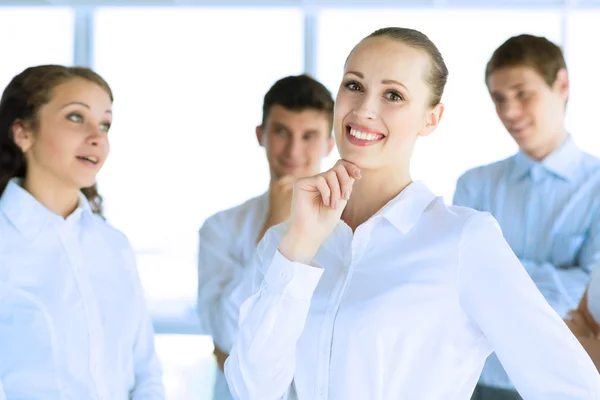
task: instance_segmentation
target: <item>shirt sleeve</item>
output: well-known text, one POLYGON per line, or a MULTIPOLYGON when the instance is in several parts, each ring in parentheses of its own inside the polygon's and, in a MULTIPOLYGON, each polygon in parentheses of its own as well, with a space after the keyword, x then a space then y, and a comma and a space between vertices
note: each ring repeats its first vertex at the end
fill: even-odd
POLYGON ((133 357, 135 376, 135 385, 130 394, 131 400, 161 400, 165 399, 165 395, 162 377, 162 370, 157 356, 155 351, 154 338, 154 331, 150 315, 147 309, 144 296, 135 261, 135 256, 132 249, 130 251, 131 264, 130 269, 135 290, 133 294, 135 303, 137 304, 137 328, 133 346, 133 357))
POLYGON ((240 311, 238 338, 225 365, 225 372, 233 398, 247 400, 274 400, 295 398, 293 382, 296 362, 296 344, 303 330, 308 313, 312 296, 323 272, 320 267, 291 262, 278 252, 280 234, 274 234, 276 227, 270 229, 260 243, 254 259, 255 282, 260 282, 253 295, 245 301, 240 311))
POLYGON ((1 379, 0 381, 0 400, 7 400, 6 394, 5 393, 3 389, 3 385, 1 379))
POLYGON ((483 332, 521 396, 527 400, 587 400, 600 399, 600 377, 586 352, 556 312, 550 307, 504 239, 496 221, 488 213, 477 213, 470 217, 463 228, 459 252, 458 280, 459 296, 462 307, 483 332))
POLYGON ((579 252, 578 262, 588 273, 591 273, 593 268, 600 263, 600 203, 600 199, 595 205, 596 209, 594 217, 591 222, 589 230, 586 233, 585 238, 579 252))
POLYGON ((565 267, 547 262, 537 262, 529 260, 521 260, 523 265, 541 292, 552 307, 564 318, 571 309, 577 308, 579 301, 583 295, 590 280, 591 272, 600 261, 600 219, 596 216, 581 241, 570 245, 575 246, 578 254, 575 265, 565 267))
POLYGON ((247 284, 247 277, 251 274, 250 267, 242 264, 229 250, 229 246, 232 240, 238 233, 230 230, 222 222, 211 217, 201 228, 199 234, 198 269, 197 309, 203 331, 212 337, 215 344, 222 351, 229 352, 237 333, 239 309, 244 300, 252 294, 251 288, 247 284))
POLYGON ((590 278, 590 274, 587 269, 582 266, 575 266, 568 268, 560 268, 548 262, 537 262, 529 260, 520 260, 523 266, 536 285, 538 289, 553 309, 564 319, 568 312, 578 306, 579 301, 584 293, 590 278))

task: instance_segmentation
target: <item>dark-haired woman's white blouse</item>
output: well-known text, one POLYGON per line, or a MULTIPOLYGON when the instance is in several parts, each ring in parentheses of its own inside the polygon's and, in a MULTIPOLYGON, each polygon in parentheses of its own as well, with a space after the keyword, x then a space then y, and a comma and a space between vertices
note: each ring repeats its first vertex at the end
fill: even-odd
POLYGON ((158 400, 164 398, 161 369, 154 350, 153 329, 145 306, 132 249, 126 237, 92 212, 86 199, 82 196, 77 210, 66 219, 52 213, 13 180, 8 185, 0 199, 0 399, 89 400, 158 400))

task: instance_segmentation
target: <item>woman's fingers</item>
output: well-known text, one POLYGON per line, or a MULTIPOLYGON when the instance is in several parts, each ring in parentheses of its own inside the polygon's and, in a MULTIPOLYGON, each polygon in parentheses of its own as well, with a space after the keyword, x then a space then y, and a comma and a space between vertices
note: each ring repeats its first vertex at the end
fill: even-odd
POLYGON ((352 177, 350 175, 347 168, 343 165, 339 164, 336 164, 333 169, 336 173, 340 188, 341 197, 345 200, 349 200, 351 192, 355 179, 352 177))
POLYGON ((326 207, 330 205, 331 191, 327 182, 327 181, 323 175, 318 175, 317 177, 316 175, 316 180, 315 184, 321 195, 323 203, 326 207))
POLYGON ((354 164, 348 161, 341 159, 336 162, 334 169, 337 167, 341 167, 345 169, 349 176, 357 180, 361 178, 360 169, 354 164))
POLYGON ((337 174, 335 170, 331 169, 321 175, 325 180, 329 188, 330 193, 330 197, 329 206, 335 209, 341 197, 341 192, 340 183, 338 179, 337 174))
POLYGON ((332 169, 318 175, 311 177, 299 179, 296 183, 296 189, 305 190, 313 192, 317 189, 325 206, 335 209, 341 200, 349 200, 353 185, 356 180, 361 178, 360 169, 353 163, 343 160, 339 160, 332 169))

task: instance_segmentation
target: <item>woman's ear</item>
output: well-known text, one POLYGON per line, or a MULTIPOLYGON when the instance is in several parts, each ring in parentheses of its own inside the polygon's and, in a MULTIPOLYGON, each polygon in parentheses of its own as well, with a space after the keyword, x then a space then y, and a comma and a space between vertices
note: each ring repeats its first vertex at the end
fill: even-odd
POLYGON ((426 121, 425 125, 418 135, 423 137, 428 135, 432 133, 439 124, 441 120, 444 110, 444 105, 441 103, 439 103, 427 112, 426 121))
POLYGON ((18 147, 25 153, 30 149, 33 143, 33 137, 32 132, 28 124, 23 121, 19 119, 14 121, 11 127, 13 140, 18 147))

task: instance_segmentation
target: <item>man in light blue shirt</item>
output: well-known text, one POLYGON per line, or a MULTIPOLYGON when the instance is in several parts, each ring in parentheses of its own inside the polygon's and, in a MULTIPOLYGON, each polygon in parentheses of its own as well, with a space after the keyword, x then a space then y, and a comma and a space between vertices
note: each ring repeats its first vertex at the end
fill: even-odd
MULTIPOLYGON (((589 280, 592 265, 600 260, 600 160, 582 151, 566 131, 564 120, 569 91, 569 83, 566 65, 561 49, 543 37, 520 35, 509 39, 494 52, 487 66, 485 75, 486 83, 500 120, 519 146, 519 153, 507 159, 472 169, 459 178, 454 197, 454 204, 490 212, 498 221, 508 242, 548 302, 564 318, 570 309, 576 308, 589 280)), ((509 400, 521 398, 508 378, 494 352, 488 359, 472 400, 509 400)))

